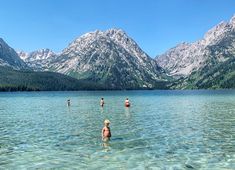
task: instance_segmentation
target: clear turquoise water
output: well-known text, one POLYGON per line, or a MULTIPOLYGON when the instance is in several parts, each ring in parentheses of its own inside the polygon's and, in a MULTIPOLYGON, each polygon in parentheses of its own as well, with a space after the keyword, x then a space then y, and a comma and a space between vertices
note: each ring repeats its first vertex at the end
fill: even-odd
POLYGON ((120 91, 86 92, 50 92, 0 93, 0 169, 111 169, 214 169, 235 169, 235 91, 229 90, 225 91, 120 91), (112 139, 107 145, 101 141, 101 130, 103 126, 103 121, 107 117, 111 122, 112 139), (133 105, 128 109, 124 107, 123 101, 127 96, 133 105), (104 97, 106 103, 104 109, 100 108, 99 103, 100 97, 104 97), (66 107, 66 101, 69 97, 71 101, 71 108, 66 107))

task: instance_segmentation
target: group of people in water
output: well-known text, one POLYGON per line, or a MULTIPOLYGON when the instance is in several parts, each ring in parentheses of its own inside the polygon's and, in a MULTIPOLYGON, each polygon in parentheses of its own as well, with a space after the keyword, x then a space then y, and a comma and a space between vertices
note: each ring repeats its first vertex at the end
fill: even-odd
MULTIPOLYGON (((110 125, 110 121, 107 119, 105 120, 104 121, 104 126, 102 130, 102 140, 105 142, 109 141, 111 137, 111 131, 109 125, 110 125)), ((130 107, 130 102, 128 98, 126 98, 125 103, 124 102, 125 107, 130 107)), ((103 107, 104 107, 105 101, 104 103, 104 98, 101 98, 100 102, 100 106, 103 107)))
MULTIPOLYGON (((104 122, 104 127, 102 129, 102 140, 105 142, 109 141, 111 137, 111 131, 109 126, 111 122, 107 119, 105 119, 104 122)), ((124 103, 125 108, 126 107, 130 107, 130 102, 128 98, 127 97, 124 103)), ((100 106, 103 107, 104 107, 105 101, 104 103, 104 98, 101 98, 100 102, 100 106)), ((71 102, 69 98, 67 101, 67 106, 69 107, 71 106, 71 102)))
MULTIPOLYGON (((126 98, 125 103, 125 107, 130 107, 130 102, 128 98, 126 98)), ((101 98, 100 102, 100 106, 103 107, 104 107, 105 101, 104 103, 104 98, 101 98)))
MULTIPOLYGON (((125 107, 130 107, 130 103, 128 98, 126 98, 125 103, 125 107)), ((100 106, 103 107, 104 107, 105 101, 104 103, 104 98, 101 98, 100 102, 100 106)), ((67 101, 67 105, 68 107, 71 106, 71 101, 69 98, 67 101)))

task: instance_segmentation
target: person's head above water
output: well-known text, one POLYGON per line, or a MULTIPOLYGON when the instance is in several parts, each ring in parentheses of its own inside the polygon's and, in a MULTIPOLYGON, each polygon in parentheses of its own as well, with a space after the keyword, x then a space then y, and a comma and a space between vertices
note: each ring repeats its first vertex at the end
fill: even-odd
POLYGON ((102 101, 104 98, 101 98, 102 101))
POLYGON ((126 100, 129 100, 127 97, 126 100))
POLYGON ((110 123, 111 122, 107 119, 105 119, 104 122, 105 125, 109 125, 110 123))

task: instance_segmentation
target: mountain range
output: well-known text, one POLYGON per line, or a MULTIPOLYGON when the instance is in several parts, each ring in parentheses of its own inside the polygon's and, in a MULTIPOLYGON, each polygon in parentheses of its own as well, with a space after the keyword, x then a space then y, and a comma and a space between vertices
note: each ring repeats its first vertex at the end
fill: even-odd
POLYGON ((106 89, 142 89, 161 88, 165 88, 165 85, 169 77, 165 73, 163 69, 159 67, 155 60, 150 57, 138 46, 136 42, 132 39, 121 29, 112 29, 105 31, 96 31, 88 33, 76 39, 58 55, 47 49, 36 51, 28 54, 23 52, 18 53, 21 58, 26 62, 29 67, 36 71, 51 71, 61 73, 73 77, 77 79, 95 83, 106 89))
MULTIPOLYGON (((133 39, 128 36, 122 29, 111 29, 104 31, 96 31, 84 34, 73 41, 61 52, 57 54, 49 49, 43 49, 28 53, 22 51, 17 52, 6 44, 1 38, 0 41, 0 63, 1 69, 11 67, 11 73, 15 71, 22 75, 25 71, 34 74, 55 74, 54 77, 60 76, 61 81, 72 77, 70 83, 75 82, 77 89, 188 89, 235 88, 235 16, 228 22, 221 22, 206 33, 204 38, 193 43, 182 43, 153 59, 144 52, 133 39)), ((37 88, 37 90, 45 90, 45 88, 37 88)), ((6 75, 2 80, 8 79, 6 75)), ((64 89, 70 90, 69 86, 64 89)), ((39 76, 39 80, 43 78, 39 76)), ((76 87, 71 89, 76 90, 76 87)), ((12 83, 8 81, 8 84, 12 83)))
POLYGON ((222 22, 217 25, 211 29, 207 32, 202 40, 197 41, 193 43, 184 43, 180 44, 173 48, 172 48, 165 53, 155 58, 158 64, 170 75, 176 78, 176 81, 172 84, 171 88, 184 89, 197 89, 220 88, 234 88, 235 76, 235 62, 234 64, 235 56, 235 16, 233 16, 229 22, 222 22))

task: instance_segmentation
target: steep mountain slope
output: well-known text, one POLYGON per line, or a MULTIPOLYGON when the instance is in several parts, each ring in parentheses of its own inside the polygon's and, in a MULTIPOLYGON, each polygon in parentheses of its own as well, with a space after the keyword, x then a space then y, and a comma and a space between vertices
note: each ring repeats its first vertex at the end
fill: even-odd
POLYGON ((176 47, 171 49, 167 52, 156 59, 158 64, 167 70, 169 74, 179 79, 172 83, 170 87, 173 89, 188 89, 229 88, 235 88, 235 15, 228 23, 222 22, 210 30, 206 33, 204 39, 191 44, 187 43, 180 44, 176 47))
MULTIPOLYGON (((38 90, 83 90, 98 89, 102 89, 102 87, 97 86, 84 81, 80 81, 71 77, 59 73, 47 72, 35 72, 30 69, 19 57, 15 50, 7 45, 1 38, 0 40, 0 91, 15 91, 38 90)), ((36 58, 33 53, 28 56, 28 60, 32 56, 39 60, 45 59, 45 62, 49 60, 46 60, 52 57, 52 53, 48 50, 41 50, 41 56, 39 52, 36 58), (47 53, 47 59, 43 56, 47 53)))
MULTIPOLYGON (((218 52, 224 49, 229 48, 227 51, 234 51, 234 44, 233 44, 235 28, 235 15, 228 23, 222 22, 207 32, 202 40, 198 41, 194 43, 184 43, 180 44, 166 52, 166 53, 161 55, 156 58, 157 63, 169 72, 170 75, 177 76, 182 76, 186 77, 195 71, 197 71, 209 64, 214 64, 212 65, 220 64, 226 61, 229 58, 225 57, 228 55, 217 54, 217 50, 215 52, 213 47, 217 46, 218 52), (213 60, 214 63, 209 63, 213 60)), ((235 55, 230 55, 228 56, 232 57, 235 55)))
POLYGON ((174 88, 189 89, 203 89, 214 88, 212 89, 221 88, 235 88, 235 32, 234 32, 230 34, 229 34, 222 39, 214 45, 208 46, 207 49, 208 52, 206 56, 206 64, 204 66, 193 72, 188 76, 177 81, 175 83, 172 87, 174 88))
POLYGON ((231 58, 223 63, 211 68, 210 66, 205 66, 204 68, 197 72, 191 73, 193 74, 184 79, 178 81, 176 85, 172 85, 172 88, 183 89, 222 89, 235 88, 235 58, 231 58))
POLYGON ((57 56, 54 52, 48 49, 43 49, 35 51, 28 53, 26 53, 22 51, 18 52, 18 54, 23 61, 30 67, 37 71, 46 71, 51 67, 50 65, 51 61, 55 59, 57 56))
POLYGON ((164 88, 167 78, 165 75, 163 70, 157 65, 155 61, 142 51, 136 43, 131 38, 127 36, 125 32, 119 29, 111 29, 106 31, 98 31, 87 33, 74 41, 55 59, 50 62, 51 67, 48 69, 61 73, 83 80, 91 81, 100 85, 108 89, 125 89, 148 88, 164 88))
POLYGON ((9 47, 7 43, 1 38, 0 39, 0 66, 9 66, 15 69, 26 69, 27 67, 27 65, 22 61, 13 48, 9 47))

